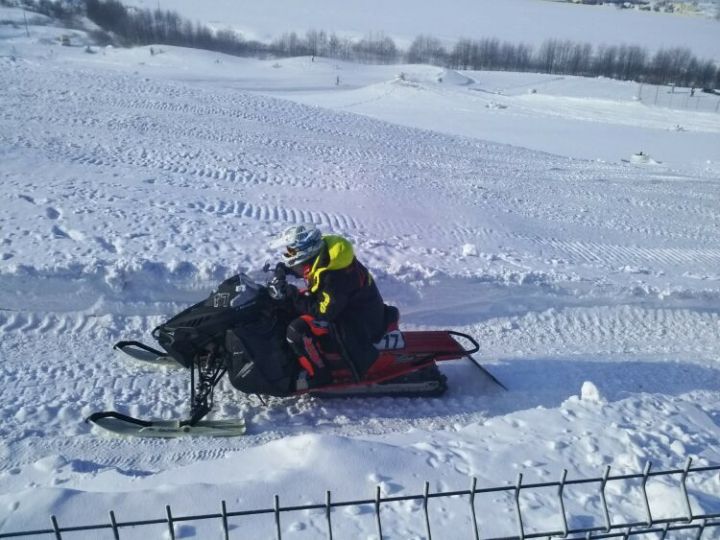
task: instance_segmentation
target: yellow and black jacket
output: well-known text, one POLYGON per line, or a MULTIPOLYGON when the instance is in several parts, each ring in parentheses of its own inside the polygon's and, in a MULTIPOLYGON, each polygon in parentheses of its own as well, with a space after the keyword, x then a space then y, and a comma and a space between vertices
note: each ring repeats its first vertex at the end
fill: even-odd
POLYGON ((368 271, 355 257, 353 248, 349 241, 340 236, 328 235, 323 237, 323 247, 305 277, 308 285, 307 294, 293 294, 292 299, 296 310, 304 314, 309 314, 317 319, 331 322, 351 359, 361 373, 365 372, 378 356, 373 344, 380 340, 385 331, 384 318, 384 303, 374 280, 368 271))

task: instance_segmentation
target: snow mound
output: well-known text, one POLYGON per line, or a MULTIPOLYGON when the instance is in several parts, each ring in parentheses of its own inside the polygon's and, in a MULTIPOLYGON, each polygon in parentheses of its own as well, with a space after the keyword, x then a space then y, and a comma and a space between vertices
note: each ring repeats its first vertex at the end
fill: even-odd
POLYGON ((630 162, 634 164, 652 165, 656 165, 661 163, 652 158, 648 155, 642 152, 634 153, 630 158, 630 162))
POLYGON ((466 86, 474 83, 474 80, 454 70, 444 69, 436 75, 436 81, 439 83, 466 86))
POLYGON ((491 101, 485 105, 486 108, 491 109, 507 109, 508 107, 507 105, 493 101, 491 101))
POLYGON ((605 401, 599 390, 594 383, 589 381, 585 381, 582 385, 581 390, 580 397, 582 401, 593 403, 604 403, 605 401))
POLYGON ((396 80, 407 83, 424 84, 437 84, 463 86, 467 86, 475 82, 473 79, 454 70, 448 69, 437 70, 436 68, 428 66, 413 66, 409 69, 405 69, 397 75, 396 80))

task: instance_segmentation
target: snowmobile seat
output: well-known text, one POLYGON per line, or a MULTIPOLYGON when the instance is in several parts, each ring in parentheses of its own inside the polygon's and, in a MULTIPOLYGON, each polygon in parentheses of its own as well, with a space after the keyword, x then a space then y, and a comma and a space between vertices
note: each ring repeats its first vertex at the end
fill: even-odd
POLYGON ((385 332, 387 333, 399 330, 399 323, 400 313, 398 307, 392 306, 386 304, 384 307, 384 325, 386 329, 385 332))

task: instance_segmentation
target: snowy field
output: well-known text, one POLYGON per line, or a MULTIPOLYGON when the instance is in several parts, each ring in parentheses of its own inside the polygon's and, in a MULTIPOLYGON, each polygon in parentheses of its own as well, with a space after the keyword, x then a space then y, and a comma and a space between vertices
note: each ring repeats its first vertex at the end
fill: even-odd
POLYGON ((169 2, 154 0, 124 0, 123 4, 154 10, 158 7, 172 10, 191 20, 197 20, 219 29, 234 29, 250 40, 269 41, 291 30, 303 36, 308 29, 322 30, 358 40, 368 34, 382 32, 392 37, 400 47, 407 47, 419 34, 429 34, 453 46, 459 37, 478 39, 486 37, 538 46, 549 38, 591 43, 596 45, 625 43, 641 45, 653 51, 660 48, 687 47, 700 57, 719 58, 718 21, 706 18, 618 9, 612 5, 592 6, 541 0, 447 0, 443 2, 419 2, 415 0, 344 0, 341 7, 334 0, 314 0, 310 3, 291 0, 266 0, 259 2, 248 0, 173 0, 169 2))
MULTIPOLYGON (((122 520, 162 518, 167 503, 175 515, 218 512, 223 499, 231 511, 271 507, 276 492, 284 505, 322 502, 328 489, 336 500, 371 498, 377 485, 388 495, 416 494, 428 480, 431 491, 467 489, 473 475, 481 486, 506 485, 522 472, 528 482, 557 480, 565 467, 570 477, 600 476, 608 464, 617 472, 640 472, 647 460, 657 469, 720 463, 720 118, 708 94, 655 106, 638 98, 638 85, 613 81, 488 72, 451 72, 428 66, 360 66, 321 59, 251 60, 168 47, 152 57, 148 48, 83 51, 81 35, 73 38, 78 47, 58 47, 53 40, 65 30, 32 26, 30 40, 20 28, 0 27, 0 533, 48 527, 53 512, 63 526, 103 522, 112 508, 122 520), (273 255, 266 241, 289 224, 303 221, 348 236, 376 278, 387 301, 400 307, 404 329, 451 328, 474 335, 481 345, 477 358, 510 389, 504 393, 479 393, 474 367, 466 360, 442 365, 451 389, 439 399, 270 400, 267 406, 221 386, 214 418, 245 417, 250 429, 242 439, 117 440, 94 431, 81 420, 95 410, 117 409, 136 416, 175 418, 186 415, 187 383, 183 372, 137 365, 114 356, 110 345, 119 338, 151 341, 149 330, 180 309, 206 296, 217 282, 240 270, 256 270, 273 255)), ((407 503, 384 509, 385 539, 424 538, 421 504, 407 503)), ((432 519, 445 538, 469 537, 465 500, 434 504, 432 519)), ((336 513, 337 538, 375 538, 373 510, 359 505, 336 513)), ((485 534, 514 534, 512 500, 486 499, 478 520, 485 534)), ((323 511, 284 515, 283 538, 325 538, 323 511)), ((720 479, 717 474, 692 483, 694 511, 720 511, 720 479)), ((575 526, 603 523, 597 496, 567 495, 575 526)), ((275 538, 271 516, 234 520, 231 533, 239 538, 275 538)), ((650 490, 656 515, 683 515, 683 505, 666 484, 655 483, 650 490)), ((542 497, 522 501, 535 529, 558 526, 542 497)), ((178 538, 216 538, 218 525, 192 522, 178 527, 178 538)), ((165 527, 123 533, 122 538, 167 538, 165 527)), ((626 504, 633 494, 616 486, 610 494, 626 504)), ((632 504, 616 508, 618 517, 632 518, 632 504)), ((69 538, 112 538, 105 530, 69 538)), ((3 7, 0 19, 22 16, 3 7)))

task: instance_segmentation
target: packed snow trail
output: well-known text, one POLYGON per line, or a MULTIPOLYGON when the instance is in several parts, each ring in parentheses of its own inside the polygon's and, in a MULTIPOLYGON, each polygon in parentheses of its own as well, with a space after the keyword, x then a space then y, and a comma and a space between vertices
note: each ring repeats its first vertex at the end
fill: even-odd
MULTIPOLYGON (((163 81, 109 68, 2 58, 0 265, 0 417, 1 531, 33 528, 33 504, 79 519, 85 498, 97 495, 95 506, 136 511, 183 498, 202 484, 203 499, 214 505, 224 497, 251 508, 266 490, 288 490, 292 501, 308 498, 287 480, 295 474, 312 476, 317 456, 341 468, 343 457, 378 454, 386 460, 348 461, 346 471, 398 493, 429 477, 437 488, 465 488, 468 474, 501 484, 527 468, 544 477, 568 466, 574 475, 595 474, 605 464, 636 471, 644 460, 675 467, 691 454, 701 463, 718 462, 718 392, 720 196, 717 179, 682 171, 583 161, 397 125, 218 87, 163 81), (482 346, 477 358, 511 389, 506 394, 479 393, 467 360, 444 365, 451 390, 440 399, 270 400, 267 406, 224 385, 218 391, 215 418, 246 417, 249 434, 235 440, 123 440, 98 436, 81 420, 92 411, 114 408, 138 417, 177 418, 187 413, 187 376, 181 371, 137 365, 117 358, 110 349, 116 339, 149 339, 150 329, 240 269, 256 269, 273 256, 266 241, 289 223, 303 222, 348 235, 377 279, 386 300, 400 307, 405 328, 450 327, 475 336, 482 346), (167 476, 184 465, 211 476, 188 476, 193 485, 163 492, 167 476), (115 494, 98 496, 106 488, 142 491, 138 504, 115 494), (230 463, 234 486, 224 487, 213 466, 230 463), (588 380, 598 388, 599 397, 577 397, 588 380), (291 460, 292 449, 307 451, 307 460, 291 460), (267 474, 273 464, 285 464, 277 475, 267 474), (404 463, 396 456, 407 445, 404 463)), ((355 497, 333 477, 313 476, 320 487, 355 497)))

